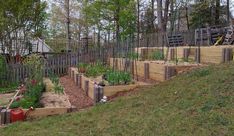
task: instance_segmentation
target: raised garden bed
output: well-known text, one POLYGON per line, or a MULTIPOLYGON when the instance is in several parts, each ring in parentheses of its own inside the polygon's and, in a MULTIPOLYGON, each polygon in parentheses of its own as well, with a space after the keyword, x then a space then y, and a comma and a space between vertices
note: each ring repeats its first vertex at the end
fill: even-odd
POLYGON ((162 51, 165 56, 168 52, 168 56, 167 60, 174 60, 175 62, 175 58, 179 59, 180 60, 186 60, 195 62, 200 63, 210 63, 217 64, 232 61, 233 59, 234 46, 228 45, 224 45, 220 46, 201 46, 200 48, 196 46, 190 46, 192 47, 187 46, 179 47, 171 47, 170 46, 169 51, 167 47, 142 47, 137 49, 136 47, 135 52, 138 52, 141 60, 153 60, 152 55, 153 54, 158 51, 162 51))
POLYGON ((130 60, 123 58, 114 58, 116 59, 110 58, 110 66, 114 67, 119 70, 123 70, 127 68, 126 67, 131 71, 132 75, 141 77, 145 79, 145 80, 150 79, 157 81, 163 81, 167 80, 180 73, 190 70, 191 68, 195 68, 201 66, 200 64, 181 63, 177 64, 177 65, 173 63, 167 62, 169 63, 164 63, 164 61, 138 61, 130 60))
MULTIPOLYGON (((10 94, 4 94, 4 96, 9 95, 9 97, 3 101, 2 102, 0 106, 1 107, 2 105, 2 108, 0 108, 0 121, 2 125, 10 123, 12 120, 12 115, 11 111, 16 109, 18 113, 23 111, 22 115, 25 115, 19 120, 22 120, 28 118, 34 118, 47 116, 61 114, 69 112, 76 110, 76 108, 71 106, 71 104, 69 101, 68 97, 64 92, 60 90, 58 92, 56 85, 49 79, 44 79, 43 85, 39 83, 38 84, 33 82, 34 85, 27 90, 24 86, 19 87, 16 91, 16 93, 10 94), (24 109, 22 110, 19 109, 24 109)), ((0 97, 2 96, 1 94, 0 97)))
POLYGON ((95 102, 99 102, 102 97, 105 96, 111 96, 117 93, 118 92, 125 91, 136 88, 136 87, 144 85, 148 85, 147 84, 140 82, 131 82, 127 84, 113 85, 109 84, 105 84, 105 86, 102 86, 98 83, 103 82, 100 78, 88 77, 83 73, 79 73, 78 68, 72 67, 70 68, 69 69, 69 76, 75 81, 77 85, 85 91, 86 95, 93 99, 95 102))

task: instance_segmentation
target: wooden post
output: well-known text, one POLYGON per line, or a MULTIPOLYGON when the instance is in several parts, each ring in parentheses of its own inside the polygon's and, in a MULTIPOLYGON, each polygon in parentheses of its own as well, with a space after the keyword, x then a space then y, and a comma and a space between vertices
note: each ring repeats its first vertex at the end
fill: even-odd
POLYGON ((93 92, 94 96, 94 102, 95 104, 99 102, 98 99, 98 86, 96 85, 94 85, 94 94, 93 92))
POLYGON ((229 48, 229 59, 230 57, 229 61, 232 61, 233 59, 233 49, 231 48, 229 48))
POLYGON ((225 54, 225 62, 228 62, 232 60, 233 58, 233 53, 231 48, 226 48, 225 51, 226 49, 225 54))
POLYGON ((169 80, 172 76, 176 75, 176 72, 174 67, 172 67, 166 66, 165 69, 165 80, 169 80))
POLYGON ((134 70, 134 61, 130 61, 130 71, 132 75, 136 75, 133 73, 135 73, 134 70))
POLYGON ((222 58, 221 62, 224 63, 226 62, 226 48, 223 48, 222 51, 222 58))
POLYGON ((86 96, 88 96, 89 88, 89 80, 85 80, 85 90, 86 96))
POLYGON ((184 61, 188 61, 189 53, 189 49, 188 48, 184 48, 183 51, 183 55, 184 61))
POLYGON ((71 77, 70 72, 70 68, 68 68, 68 76, 71 77))
POLYGON ((1 112, 1 125, 4 125, 5 124, 6 116, 6 109, 2 109, 1 112))
POLYGON ((79 74, 77 72, 75 75, 75 83, 77 87, 79 83, 78 79, 79 81, 79 74))
POLYGON ((81 74, 78 74, 78 87, 81 88, 82 88, 82 78, 81 74))
POLYGON ((6 117, 5 124, 9 124, 11 121, 10 117, 11 113, 10 115, 10 109, 7 109, 6 111, 6 115, 5 113, 6 117))
POLYGON ((73 80, 75 81, 75 71, 72 70, 71 73, 72 71, 72 77, 71 75, 72 79, 73 80))
POLYGON ((104 94, 104 88, 101 86, 99 86, 98 89, 98 101, 99 101, 103 98, 104 94))
POLYGON ((174 60, 175 58, 175 50, 176 49, 172 48, 170 50, 170 60, 174 60))
POLYGON ((195 59, 196 63, 200 63, 200 50, 201 49, 197 48, 195 50, 195 59))
POLYGON ((149 63, 144 63, 144 78, 145 80, 149 79, 149 75, 150 77, 149 72, 149 63))

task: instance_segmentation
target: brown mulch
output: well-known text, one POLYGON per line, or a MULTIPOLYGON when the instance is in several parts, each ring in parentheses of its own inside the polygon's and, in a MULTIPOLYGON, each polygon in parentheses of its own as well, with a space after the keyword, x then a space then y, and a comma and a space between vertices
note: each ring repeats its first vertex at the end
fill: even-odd
POLYGON ((81 89, 80 89, 76 86, 74 81, 72 81, 72 79, 68 77, 70 76, 65 76, 60 78, 60 82, 61 84, 64 88, 65 93, 68 95, 70 103, 71 103, 73 107, 74 106, 79 109, 83 109, 91 106, 94 104, 92 99, 90 97, 86 96, 84 91, 81 89))

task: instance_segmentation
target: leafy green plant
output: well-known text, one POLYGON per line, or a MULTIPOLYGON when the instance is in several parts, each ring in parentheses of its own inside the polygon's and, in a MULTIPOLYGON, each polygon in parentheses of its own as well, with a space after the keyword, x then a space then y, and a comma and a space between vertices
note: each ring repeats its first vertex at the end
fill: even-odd
POLYGON ((85 73, 87 68, 89 65, 90 64, 84 63, 79 63, 78 66, 77 66, 80 73, 85 73))
POLYGON ((119 71, 110 70, 105 73, 106 80, 110 83, 108 84, 115 85, 124 84, 128 84, 130 83, 132 79, 130 73, 121 71, 119 71))
POLYGON ((164 59, 164 55, 162 51, 157 50, 157 51, 152 52, 152 55, 151 53, 150 58, 152 58, 154 60, 163 60, 164 59))
POLYGON ((11 108, 16 108, 20 107, 25 108, 35 107, 39 107, 40 105, 39 101, 43 91, 44 91, 44 85, 42 83, 38 83, 34 85, 33 84, 29 84, 27 87, 27 90, 25 94, 24 93, 24 98, 23 98, 18 101, 14 101, 11 106, 11 108))
POLYGON ((24 65, 28 66, 31 70, 31 72, 29 76, 29 79, 33 80, 37 80, 38 82, 42 82, 43 74, 42 76, 43 61, 40 55, 34 54, 33 54, 29 56, 23 61, 24 65))
POLYGON ((97 63, 93 65, 88 65, 86 70, 85 75, 89 77, 96 77, 104 74, 109 68, 105 66, 98 62, 99 63, 97 63))
POLYGON ((54 87, 55 93, 60 94, 62 94, 64 92, 64 88, 60 85, 57 85, 54 87))
POLYGON ((55 74, 50 72, 49 75, 49 77, 51 81, 54 85, 54 89, 55 93, 59 93, 57 94, 63 93, 64 89, 63 88, 60 84, 59 77, 55 74))
POLYGON ((138 58, 139 56, 139 54, 135 52, 132 52, 127 54, 127 58, 132 59, 133 60, 138 58))

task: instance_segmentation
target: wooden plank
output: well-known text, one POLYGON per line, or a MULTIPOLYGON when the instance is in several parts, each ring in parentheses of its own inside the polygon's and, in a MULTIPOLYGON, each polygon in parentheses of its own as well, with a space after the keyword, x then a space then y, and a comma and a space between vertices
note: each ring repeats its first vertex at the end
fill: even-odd
POLYGON ((136 88, 138 85, 134 84, 135 85, 124 85, 110 86, 106 86, 103 88, 104 94, 102 95, 107 96, 111 96, 117 93, 117 92, 126 91, 136 88))
POLYGON ((34 118, 43 117, 55 115, 59 115, 67 113, 74 111, 78 110, 77 109, 73 107, 68 108, 66 107, 62 108, 37 108, 31 111, 28 111, 28 109, 24 109, 25 114, 27 111, 27 118, 34 118))

